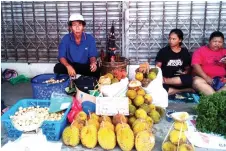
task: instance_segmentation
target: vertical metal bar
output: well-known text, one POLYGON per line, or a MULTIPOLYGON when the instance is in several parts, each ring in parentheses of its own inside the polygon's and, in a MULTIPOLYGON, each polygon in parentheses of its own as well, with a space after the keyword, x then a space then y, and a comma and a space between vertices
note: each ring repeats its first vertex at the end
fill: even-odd
POLYGON ((5 54, 5 61, 9 60, 8 59, 7 49, 6 38, 5 28, 5 24, 2 23, 4 22, 3 15, 3 6, 5 2, 3 1, 1 5, 1 22, 3 26, 1 28, 3 36, 3 40, 4 46, 5 50, 4 48, 5 54))
POLYGON ((46 45, 48 61, 49 63, 50 59, 49 52, 50 54, 49 49, 49 45, 48 32, 48 25, 47 20, 47 16, 46 12, 47 14, 46 9, 46 0, 44 3, 44 12, 45 26, 45 31, 46 43, 47 47, 46 45))
POLYGON ((189 45, 189 52, 190 50, 190 43, 191 39, 190 41, 191 35, 192 21, 192 17, 193 5, 193 1, 191 1, 190 10, 190 17, 189 30, 189 37, 188 41, 189 45))
MULTIPOLYGON (((70 16, 70 2, 68 0, 68 20, 70 16)), ((70 33, 70 28, 68 28, 68 32, 70 33)))
POLYGON ((82 1, 80 1, 80 13, 82 16, 82 1))
POLYGON ((93 28, 94 38, 95 36, 95 9, 94 2, 92 3, 93 5, 93 28))
POLYGON ((162 47, 164 47, 164 29, 165 25, 164 27, 165 23, 165 1, 163 1, 163 11, 162 24, 162 47))
POLYGON ((222 5, 222 1, 220 1, 220 2, 219 6, 220 4, 219 9, 219 13, 218 17, 219 15, 218 22, 218 26, 217 30, 219 31, 220 29, 220 25, 221 17, 222 5))
POLYGON ((137 59, 139 59, 138 56, 138 2, 136 2, 136 62, 140 61, 137 59))
POLYGON ((176 29, 178 26, 178 17, 179 5, 179 1, 177 1, 176 12, 176 29))
POLYGON ((202 41, 202 45, 206 44, 205 43, 205 39, 206 27, 206 22, 207 8, 207 2, 206 0, 205 5, 204 15, 204 19, 203 32, 202 41))
MULTIPOLYGON (((151 39, 150 41, 151 37, 151 0, 149 3, 149 27, 148 25, 149 29, 148 27, 149 33, 149 41, 148 39, 149 45, 149 50, 151 46, 151 39)), ((148 61, 150 64, 151 58, 151 50, 148 52, 150 53, 150 57, 148 61)), ((149 56, 148 55, 148 57, 149 57, 149 56)))
MULTIPOLYGON (((24 12, 24 2, 22 1, 21 3, 22 15, 23 28, 23 32, 24 36, 23 35, 24 41, 24 45, 26 46, 26 30, 25 25, 24 12)), ((28 63, 28 51, 27 46, 25 49, 26 59, 28 63)))
MULTIPOLYGON (((14 20, 13 7, 13 2, 11 1, 10 5, 11 3, 11 16, 12 24, 12 28, 13 36, 12 34, 13 38, 13 43, 16 47, 16 43, 15 32, 14 20)), ((15 48, 15 60, 18 61, 18 55, 17 48, 15 48)))
POLYGON ((108 44, 108 2, 106 2, 106 50, 107 52, 108 44))
MULTIPOLYGON (((33 19, 34 29, 35 43, 37 42, 37 35, 36 26, 36 22, 35 9, 35 5, 33 0, 32 5, 33 19)), ((35 47, 36 51, 36 59, 37 63, 39 59, 38 52, 38 51, 37 47, 35 47)))
POLYGON ((59 38, 59 19, 58 12, 59 14, 58 9, 58 4, 57 6, 58 2, 55 3, 56 5, 55 4, 56 8, 56 18, 57 32, 57 38, 58 44, 57 42, 58 46, 60 41, 59 38))

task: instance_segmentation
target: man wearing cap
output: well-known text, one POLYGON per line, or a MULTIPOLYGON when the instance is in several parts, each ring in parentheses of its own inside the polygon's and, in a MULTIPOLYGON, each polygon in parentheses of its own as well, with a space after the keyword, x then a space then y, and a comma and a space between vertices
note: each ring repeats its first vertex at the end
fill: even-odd
POLYGON ((76 76, 76 74, 79 74, 87 76, 93 76, 97 78, 99 78, 100 74, 100 71, 98 67, 97 68, 97 63, 96 58, 98 54, 94 37, 91 35, 84 32, 84 28, 86 24, 82 15, 78 14, 72 14, 69 19, 69 20, 68 24, 71 32, 70 33, 65 35, 62 40, 59 46, 58 57, 58 59, 60 63, 57 63, 54 68, 54 73, 63 74, 68 74, 71 76, 76 76))

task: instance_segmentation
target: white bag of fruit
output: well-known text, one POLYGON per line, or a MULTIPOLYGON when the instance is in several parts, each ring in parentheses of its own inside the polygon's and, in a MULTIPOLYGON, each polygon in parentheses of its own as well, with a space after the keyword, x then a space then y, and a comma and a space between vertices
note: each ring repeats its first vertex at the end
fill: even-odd
POLYGON ((176 113, 172 113, 171 115, 174 120, 174 122, 168 132, 162 144, 162 151, 180 151, 184 150, 189 151, 194 151, 195 149, 193 145, 191 143, 187 138, 186 133, 188 129, 188 127, 186 121, 188 119, 189 115, 187 112, 174 112, 176 113))
POLYGON ((163 81, 162 72, 160 68, 158 67, 156 67, 158 70, 156 77, 145 87, 143 87, 146 92, 146 93, 151 95, 153 99, 153 105, 154 103, 157 107, 158 106, 165 108, 168 107, 168 95, 167 91, 163 88, 163 81))

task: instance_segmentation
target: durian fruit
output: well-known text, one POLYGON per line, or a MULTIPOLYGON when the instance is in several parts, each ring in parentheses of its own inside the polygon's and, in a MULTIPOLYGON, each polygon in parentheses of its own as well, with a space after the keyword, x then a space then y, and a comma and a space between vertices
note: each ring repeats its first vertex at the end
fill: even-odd
POLYGON ((133 125, 133 129, 134 135, 135 135, 142 131, 147 130, 151 129, 150 128, 148 123, 144 120, 139 120, 138 122, 134 121, 136 122, 134 126, 133 125))
POLYGON ((184 133, 184 132, 181 131, 181 137, 180 135, 180 131, 176 130, 172 130, 170 133, 170 140, 173 144, 177 145, 179 141, 179 144, 185 143, 187 139, 184 133), (179 138, 180 136, 180 140, 179 138))
POLYGON ((113 131, 107 127, 101 127, 98 132, 98 142, 101 147, 106 150, 109 150, 115 148, 116 144, 116 137, 114 131, 113 131))
POLYGON ((99 121, 99 116, 94 113, 91 113, 90 117, 89 115, 90 119, 97 119, 95 120, 99 121))
POLYGON ((154 104, 149 104, 149 107, 151 111, 154 110, 156 110, 156 108, 154 104))
POLYGON ((134 90, 128 90, 126 94, 127 97, 132 100, 135 99, 135 98, 137 95, 136 91, 134 90))
POLYGON ((185 131, 189 130, 188 129, 186 122, 181 122, 175 121, 174 125, 174 129, 178 130, 181 131, 179 130, 185 131))
POLYGON ((113 132, 114 130, 114 125, 108 121, 102 121, 100 125, 100 128, 105 127, 106 127, 112 130, 113 132))
POLYGON ((101 123, 103 121, 107 121, 111 123, 112 123, 112 121, 110 117, 105 115, 104 115, 100 117, 99 118, 99 123, 101 123))
POLYGON ((75 117, 75 120, 80 121, 86 121, 87 119, 87 115, 84 111, 80 111, 75 117))
POLYGON ((118 144, 123 151, 128 151, 132 150, 132 149, 134 145, 134 134, 130 127, 128 126, 130 125, 126 126, 124 125, 126 124, 122 124, 121 128, 120 126, 119 128, 116 132, 117 140, 118 144))
POLYGON ((80 130, 78 131, 81 131, 85 124, 85 121, 80 121, 74 120, 71 125, 76 127, 80 130))
POLYGON ((134 105, 130 104, 129 105, 129 115, 131 116, 135 115, 136 109, 136 107, 134 105))
POLYGON ((141 105, 140 108, 144 109, 146 112, 147 113, 151 112, 150 111, 150 108, 148 104, 145 103, 141 105))
POLYGON ((80 140, 79 137, 79 129, 77 127, 73 126, 67 126, 63 131, 62 135, 62 139, 65 145, 72 146, 74 147, 78 145, 80 140))
POLYGON ((120 128, 125 127, 129 127, 130 129, 130 126, 126 123, 118 123, 115 128, 115 132, 117 132, 120 128))
POLYGON ((146 130, 140 132, 136 135, 135 140, 135 146, 137 151, 151 151, 153 148, 155 144, 155 137, 150 131, 146 130))
POLYGON ((97 129, 95 125, 91 124, 92 125, 87 125, 82 128, 81 133, 81 141, 82 145, 86 147, 91 149, 95 147, 97 143, 97 129))
POLYGON ((92 118, 88 120, 87 124, 90 125, 92 124, 96 126, 97 130, 99 129, 100 125, 100 124, 96 119, 92 119, 92 118))
POLYGON ((144 95, 146 94, 144 89, 140 88, 137 92, 137 96, 138 95, 146 96, 144 95))
POLYGON ((179 151, 194 151, 194 150, 193 146, 192 146, 188 144, 183 144, 179 146, 179 151))
POLYGON ((151 104, 152 102, 152 96, 149 94, 145 94, 144 99, 146 100, 144 102, 147 104, 151 104))
POLYGON ((119 113, 115 115, 114 114, 112 121, 112 122, 115 126, 119 123, 127 123, 128 120, 127 119, 123 114, 119 114, 119 113))
POLYGON ((164 142, 162 146, 162 151, 176 151, 177 149, 176 145, 175 145, 169 141, 165 142, 164 142))
POLYGON ((145 119, 146 119, 147 115, 146 111, 144 109, 140 108, 137 110, 136 110, 135 114, 136 118, 137 118, 140 119, 138 118, 145 119))
POLYGON ((155 110, 151 110, 151 112, 149 114, 152 119, 153 119, 155 124, 158 123, 159 123, 159 122, 161 118, 160 114, 155 110))

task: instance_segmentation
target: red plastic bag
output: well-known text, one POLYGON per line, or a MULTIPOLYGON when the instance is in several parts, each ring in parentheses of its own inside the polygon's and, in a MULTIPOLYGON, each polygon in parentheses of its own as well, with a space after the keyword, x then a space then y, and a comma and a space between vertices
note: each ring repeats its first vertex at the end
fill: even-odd
POLYGON ((72 123, 76 115, 81 111, 82 111, 82 107, 78 100, 74 97, 73 96, 73 101, 71 109, 67 116, 69 122, 72 123))

